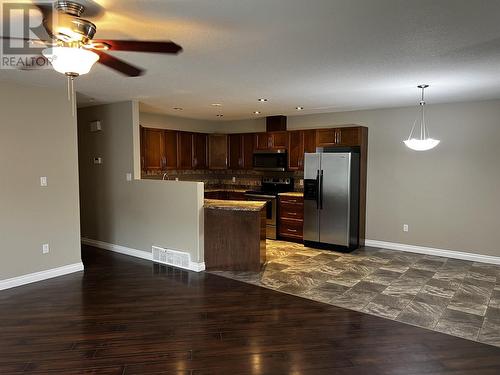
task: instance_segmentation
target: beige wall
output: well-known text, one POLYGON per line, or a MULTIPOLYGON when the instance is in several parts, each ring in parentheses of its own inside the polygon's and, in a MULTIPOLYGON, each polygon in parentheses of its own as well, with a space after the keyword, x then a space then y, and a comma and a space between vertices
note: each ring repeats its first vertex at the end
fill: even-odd
MULTIPOLYGON (((484 101, 486 102, 428 105, 428 124, 432 134, 443 141, 435 150, 421 153, 412 151, 403 146, 402 140, 407 138, 417 114, 416 107, 295 116, 288 118, 288 130, 341 126, 345 124, 357 124, 369 127, 368 183, 367 200, 367 239, 415 245, 496 256, 500 256, 500 200, 499 196, 500 178, 500 101, 484 101), (402 230, 403 224, 408 224, 410 231, 406 234, 402 230)), ((237 131, 262 131, 266 128, 264 120, 234 122, 231 127, 237 131)))
POLYGON ((80 246, 76 119, 72 116, 65 89, 56 90, 34 87, 27 87, 2 82, 0 88, 0 204, 0 280, 15 277, 81 262, 80 246), (48 187, 40 187, 40 176, 48 177, 48 187), (47 254, 42 254, 42 246, 45 242, 49 244, 51 251, 47 254))
POLYGON ((119 103, 85 108, 78 111, 79 148, 81 203, 82 237, 150 252, 152 245, 190 253, 192 262, 203 262, 203 183, 187 182, 140 180, 126 181, 126 173, 132 173, 136 178, 140 178, 139 162, 139 115, 137 102, 123 102, 119 103), (94 120, 101 120, 103 131, 91 134, 88 123, 94 120), (93 157, 103 157, 103 165, 93 164, 93 157))

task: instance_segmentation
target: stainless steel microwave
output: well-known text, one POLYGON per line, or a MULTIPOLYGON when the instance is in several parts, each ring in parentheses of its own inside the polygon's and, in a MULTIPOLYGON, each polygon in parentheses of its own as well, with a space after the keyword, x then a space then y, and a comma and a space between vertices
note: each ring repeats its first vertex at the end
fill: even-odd
POLYGON ((253 157, 253 169, 263 171, 287 171, 287 154, 286 150, 282 149, 277 149, 275 150, 259 150, 254 152, 253 157))

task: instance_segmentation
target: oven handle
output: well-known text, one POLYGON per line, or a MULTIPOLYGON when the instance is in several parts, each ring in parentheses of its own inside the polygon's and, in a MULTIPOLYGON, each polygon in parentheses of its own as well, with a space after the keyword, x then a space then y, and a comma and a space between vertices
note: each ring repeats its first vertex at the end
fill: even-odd
POLYGON ((276 197, 274 196, 262 195, 246 194, 245 193, 245 197, 250 198, 268 199, 276 199, 276 197))

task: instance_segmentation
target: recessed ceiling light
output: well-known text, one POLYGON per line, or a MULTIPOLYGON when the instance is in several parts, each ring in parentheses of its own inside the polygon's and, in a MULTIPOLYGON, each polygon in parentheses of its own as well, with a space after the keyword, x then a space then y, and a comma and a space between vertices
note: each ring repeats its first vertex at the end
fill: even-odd
POLYGON ((256 111, 252 112, 256 115, 258 115, 262 113, 259 111, 256 111))
POLYGON ((300 111, 304 110, 304 107, 300 106, 299 106, 295 108, 297 109, 296 110, 300 111))
POLYGON ((216 107, 220 107, 223 105, 219 103, 214 103, 210 105, 216 107))
POLYGON ((173 109, 178 111, 182 111, 184 109, 180 107, 174 107, 173 109))
POLYGON ((261 102, 266 102, 269 100, 266 98, 259 98, 258 101, 261 102))

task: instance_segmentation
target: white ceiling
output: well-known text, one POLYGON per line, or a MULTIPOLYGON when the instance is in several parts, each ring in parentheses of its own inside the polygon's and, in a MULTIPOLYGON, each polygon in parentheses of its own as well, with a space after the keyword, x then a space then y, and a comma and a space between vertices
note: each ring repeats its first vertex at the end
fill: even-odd
MULTIPOLYGON (((91 97, 99 104, 131 99, 140 99, 144 111, 213 120, 219 112, 224 113, 223 120, 251 118, 257 109, 263 116, 271 114, 296 114, 295 107, 304 105, 306 113, 403 106, 417 104, 419 93, 415 86, 420 83, 431 84, 427 98, 430 103, 500 98, 500 1, 496 0, 146 0, 99 0, 99 4, 107 11, 92 19, 98 26, 97 38, 171 39, 184 47, 184 52, 177 56, 136 53, 113 52, 117 56, 148 70, 144 77, 126 78, 102 66, 96 66, 91 73, 78 79, 77 84, 81 105, 88 104, 91 97), (259 97, 270 98, 268 103, 257 103, 259 97), (223 107, 212 107, 211 103, 221 103, 223 107), (184 111, 174 111, 173 107, 182 107, 184 111)), ((65 87, 64 77, 52 71, 23 71, 1 70, 0 79, 40 85, 65 87)))

